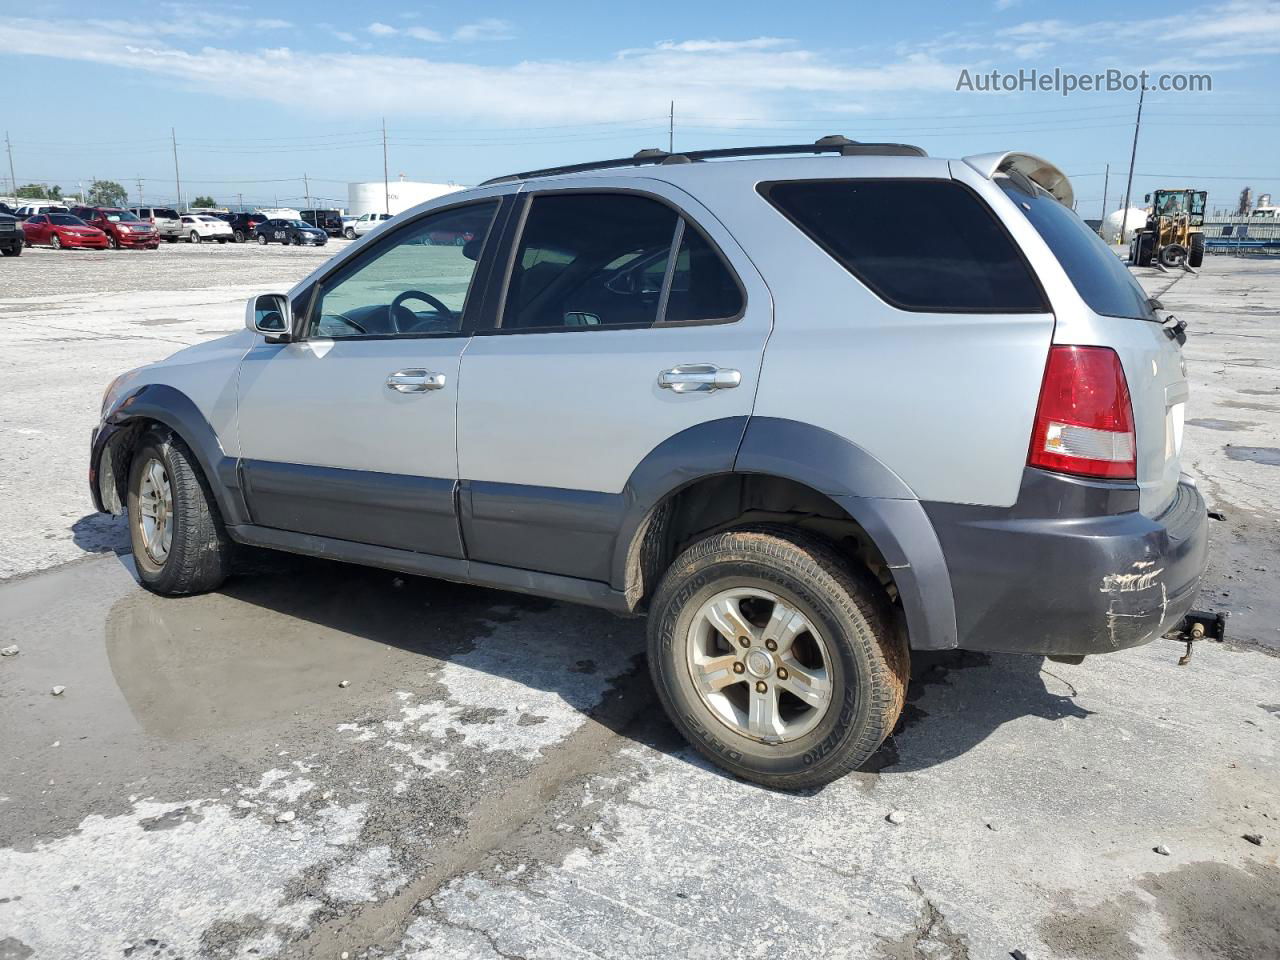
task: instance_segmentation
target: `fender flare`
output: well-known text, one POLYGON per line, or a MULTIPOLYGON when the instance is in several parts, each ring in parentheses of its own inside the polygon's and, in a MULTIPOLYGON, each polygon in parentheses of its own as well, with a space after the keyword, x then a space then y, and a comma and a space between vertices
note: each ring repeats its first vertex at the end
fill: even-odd
POLYGON ((93 464, 100 463, 103 452, 110 445, 119 441, 130 422, 140 419, 153 420, 169 428, 179 435, 193 452, 219 506, 224 522, 228 525, 252 522, 242 494, 237 459, 226 455, 214 430, 194 402, 177 388, 163 384, 145 384, 124 396, 105 418, 94 445, 93 464))
MULTIPOLYGON (((952 649, 958 644, 952 584, 937 535, 920 501, 901 478, 866 450, 830 431, 797 421, 765 417, 735 417, 705 422, 674 435, 654 449, 634 470, 625 487, 623 520, 615 543, 610 586, 624 592, 633 580, 628 574, 639 566, 646 528, 658 508, 674 494, 698 480, 727 473, 768 475, 794 481, 826 495, 867 533, 890 566, 906 618, 913 649, 952 649)), ((627 597, 633 605, 639 597, 627 597)))

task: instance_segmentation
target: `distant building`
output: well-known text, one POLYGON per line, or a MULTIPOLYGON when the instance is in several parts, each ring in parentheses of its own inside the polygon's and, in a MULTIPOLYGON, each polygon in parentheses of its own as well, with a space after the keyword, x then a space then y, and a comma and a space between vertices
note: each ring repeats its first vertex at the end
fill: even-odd
POLYGON ((388 212, 394 215, 419 204, 462 189, 460 185, 397 180, 393 180, 384 186, 384 182, 380 180, 368 182, 354 182, 348 184, 349 214, 358 217, 367 213, 379 213, 388 212))

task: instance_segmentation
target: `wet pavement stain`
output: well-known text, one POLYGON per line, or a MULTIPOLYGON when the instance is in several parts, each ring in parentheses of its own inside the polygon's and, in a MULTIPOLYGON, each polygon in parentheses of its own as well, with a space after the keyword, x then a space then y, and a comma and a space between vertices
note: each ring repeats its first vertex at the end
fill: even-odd
POLYGON ((1245 430, 1258 424, 1252 421, 1237 421, 1212 418, 1193 418, 1185 421, 1189 425, 1209 429, 1229 431, 1245 430))
POLYGON ((1231 460, 1253 462, 1265 465, 1280 466, 1280 448, 1272 447, 1253 447, 1228 445, 1225 449, 1226 454, 1231 460))

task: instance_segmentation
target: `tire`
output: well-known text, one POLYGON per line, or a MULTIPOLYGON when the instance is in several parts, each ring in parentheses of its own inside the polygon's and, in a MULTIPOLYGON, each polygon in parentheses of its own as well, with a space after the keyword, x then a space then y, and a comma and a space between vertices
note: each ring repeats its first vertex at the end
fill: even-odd
POLYGON ((113 234, 108 234, 108 240, 110 248, 117 251, 121 249, 120 243, 117 237, 113 234))
POLYGON ((236 230, 234 233, 233 239, 235 243, 241 243, 245 242, 245 237, 244 233, 240 230, 236 230))
POLYGON ((896 632, 886 596, 878 583, 856 570, 824 539, 789 527, 762 526, 714 534, 690 546, 673 563, 658 586, 649 611, 648 656, 653 681, 670 720, 700 753, 729 772, 772 788, 799 789, 828 783, 863 765, 891 733, 903 706, 910 669, 905 639, 896 632), (704 615, 713 603, 731 603, 751 635, 734 646, 704 615), (808 706, 787 689, 807 673, 813 678, 825 677, 830 689, 820 707, 808 706), (694 679, 694 660, 733 659, 733 668, 714 669, 722 690, 703 693, 694 679), (780 643, 771 648, 770 628, 757 626, 774 613, 799 614, 803 626, 787 644, 784 631, 776 631, 780 643), (792 718, 776 721, 762 737, 753 732, 750 707, 758 697, 792 718), (737 720, 724 719, 726 708, 737 720))
POLYGON ((7 247, 5 247, 2 252, 3 256, 10 257, 16 257, 21 255, 24 244, 20 243, 7 247))
POLYGON ((56 233, 51 236, 50 245, 52 249, 57 250, 62 249, 62 243, 59 236, 56 233))
POLYGON ((1189 251, 1187 261, 1189 266, 1193 268, 1198 268, 1202 266, 1206 248, 1206 242, 1204 233, 1191 234, 1189 251))
POLYGON ((267 245, 269 241, 268 240, 265 234, 257 234, 257 241, 259 245, 267 245))
POLYGON ((143 586, 158 594, 172 596, 206 592, 220 587, 229 573, 232 545, 226 533, 216 502, 192 453, 181 439, 166 433, 153 432, 145 435, 134 452, 129 473, 127 503, 128 519, 134 562, 143 586), (170 506, 163 509, 152 508, 152 517, 159 513, 162 523, 153 521, 149 535, 145 523, 146 500, 156 501, 144 493, 144 483, 149 475, 156 489, 154 465, 158 465, 170 492, 170 506), (170 531, 168 549, 160 552, 156 537, 163 539, 163 529, 170 531))
POLYGON ((1137 247, 1137 265, 1144 267, 1150 267, 1152 262, 1154 247, 1154 238, 1152 234, 1148 233, 1140 233, 1136 239, 1137 247))
POLYGON ((351 240, 356 240, 356 234, 353 228, 347 227, 344 232, 346 239, 351 240))
POLYGON ((1169 244, 1161 248, 1159 255, 1159 262, 1166 267, 1180 267, 1186 262, 1188 254, 1188 249, 1180 244, 1169 244))
POLYGON ((198 244, 202 242, 202 238, 198 232, 193 230, 189 235, 189 242, 193 244, 198 244))

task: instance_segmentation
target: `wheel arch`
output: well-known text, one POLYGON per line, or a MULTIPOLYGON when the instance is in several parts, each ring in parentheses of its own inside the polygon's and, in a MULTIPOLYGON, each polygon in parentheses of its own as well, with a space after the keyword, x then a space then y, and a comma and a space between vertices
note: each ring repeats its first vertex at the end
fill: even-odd
POLYGON ((765 521, 788 523, 823 535, 873 572, 903 610, 912 647, 919 649, 949 649, 958 643, 950 578, 936 534, 919 500, 895 473, 863 448, 833 433, 798 421, 753 417, 709 421, 669 438, 636 468, 624 492, 624 518, 615 547, 611 586, 623 592, 628 609, 642 610, 670 561, 693 539, 747 523, 765 521))
POLYGON ((151 428, 159 427, 168 430, 181 439, 192 452, 214 496, 225 524, 248 523, 249 516, 242 494, 237 461, 225 453, 215 431, 193 401, 179 389, 163 384, 146 384, 127 394, 107 417, 94 444, 93 463, 95 480, 93 493, 98 506, 106 512, 119 513, 126 499, 129 466, 139 441, 151 428))

